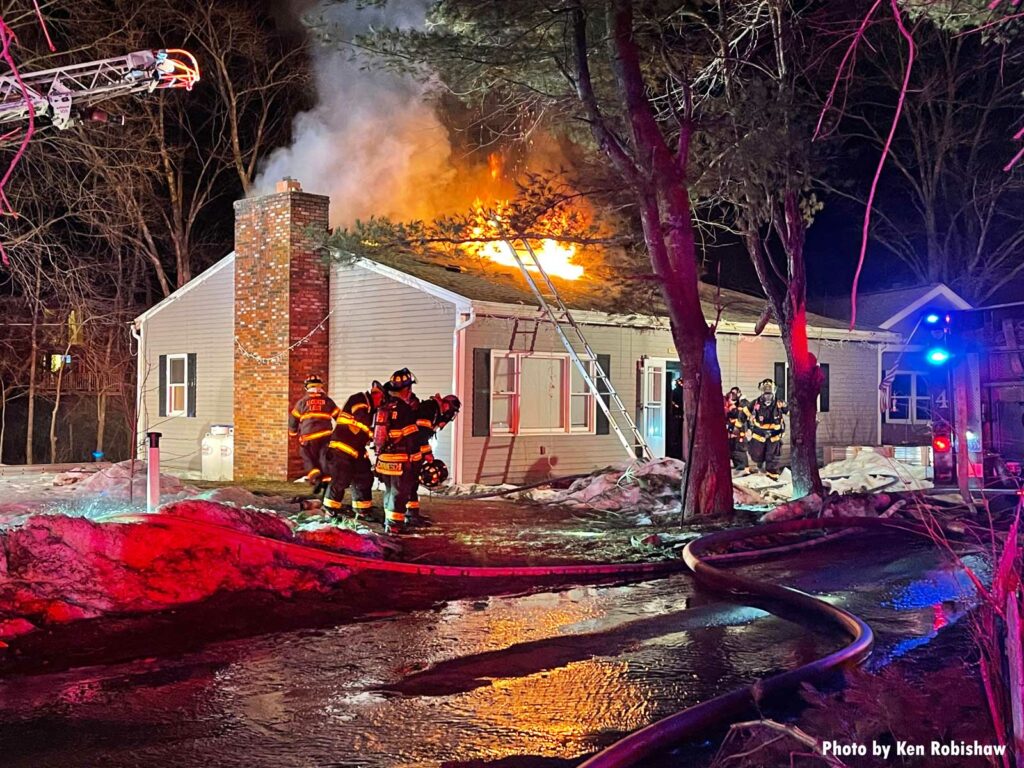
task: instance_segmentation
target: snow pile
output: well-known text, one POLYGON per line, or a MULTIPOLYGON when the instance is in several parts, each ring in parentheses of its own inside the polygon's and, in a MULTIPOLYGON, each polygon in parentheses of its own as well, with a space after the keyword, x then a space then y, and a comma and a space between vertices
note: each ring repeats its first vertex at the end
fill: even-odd
POLYGON ((533 489, 517 494, 517 498, 545 504, 555 504, 597 511, 633 511, 652 516, 679 515, 681 507, 681 487, 685 470, 685 463, 673 458, 663 458, 633 466, 627 464, 610 467, 598 473, 576 480, 566 490, 546 489, 533 489))
POLYGON ((821 471, 821 477, 830 490, 842 494, 864 492, 871 492, 884 488, 890 491, 915 491, 933 487, 932 483, 925 478, 925 468, 906 465, 894 459, 883 456, 868 448, 864 448, 851 458, 826 465, 821 471))
POLYGON ((280 496, 259 495, 239 486, 225 486, 189 495, 190 498, 210 501, 242 508, 265 509, 289 512, 294 511, 296 504, 280 496))
MULTIPOLYGON (((819 471, 827 491, 843 495, 857 493, 872 493, 880 491, 911 491, 932 488, 932 483, 925 478, 926 468, 906 465, 894 459, 884 456, 865 446, 854 457, 828 464, 819 471)), ((746 506, 770 506, 790 500, 794 494, 791 473, 787 467, 775 481, 762 474, 741 475, 733 478, 736 504, 746 506)))
POLYGON ((312 521, 296 527, 295 538, 303 544, 346 554, 374 558, 383 558, 386 550, 396 548, 384 539, 370 532, 364 534, 349 528, 340 527, 327 522, 312 521))
MULTIPOLYGON (((75 484, 74 490, 81 496, 99 497, 111 500, 122 501, 132 500, 145 502, 147 489, 147 462, 126 460, 106 468, 75 484)), ((186 489, 178 478, 170 475, 160 474, 160 488, 161 496, 180 494, 186 489)))
POLYGON ((284 596, 305 592, 329 592, 352 573, 343 566, 325 566, 301 551, 274 546, 271 539, 312 543, 369 555, 383 551, 374 538, 364 542, 357 532, 293 534, 290 525, 272 513, 243 510, 206 501, 193 500, 170 504, 139 522, 95 522, 84 518, 59 515, 34 515, 22 525, 0 532, 0 623, 13 632, 18 627, 7 623, 20 618, 39 624, 63 622, 106 615, 153 611, 203 599, 222 591, 268 590, 284 596), (225 532, 175 523, 160 524, 162 514, 217 523, 225 532), (234 530, 262 535, 248 544, 233 536, 234 530))

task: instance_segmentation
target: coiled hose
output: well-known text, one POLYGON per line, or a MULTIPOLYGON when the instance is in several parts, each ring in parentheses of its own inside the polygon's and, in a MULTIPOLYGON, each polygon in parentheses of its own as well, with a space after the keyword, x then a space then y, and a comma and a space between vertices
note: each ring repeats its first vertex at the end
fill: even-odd
POLYGON ((725 571, 712 565, 714 550, 745 539, 815 530, 878 527, 895 528, 920 535, 928 536, 927 528, 916 524, 880 518, 850 517, 793 520, 713 533, 688 543, 682 555, 698 581, 714 590, 731 594, 758 597, 780 602, 811 618, 822 620, 846 633, 851 639, 846 646, 820 659, 706 701, 667 717, 627 736, 581 764, 580 768, 625 768, 642 765, 644 760, 737 717, 755 706, 757 699, 793 689, 803 683, 822 678, 843 666, 860 664, 869 656, 874 642, 872 630, 863 620, 849 612, 796 589, 755 580, 725 571))

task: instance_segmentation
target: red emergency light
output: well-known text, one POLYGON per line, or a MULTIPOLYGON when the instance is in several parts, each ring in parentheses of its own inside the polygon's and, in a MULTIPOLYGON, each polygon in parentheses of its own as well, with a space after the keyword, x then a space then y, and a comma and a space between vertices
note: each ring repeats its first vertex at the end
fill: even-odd
POLYGON ((951 449, 951 442, 949 438, 945 436, 934 436, 932 442, 932 447, 934 452, 939 453, 948 453, 951 449))

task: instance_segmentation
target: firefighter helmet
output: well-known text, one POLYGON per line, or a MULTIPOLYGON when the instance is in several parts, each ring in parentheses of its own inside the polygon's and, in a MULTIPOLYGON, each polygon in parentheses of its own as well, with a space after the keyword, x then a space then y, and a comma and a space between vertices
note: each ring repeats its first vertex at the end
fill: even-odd
POLYGON ((308 389, 313 388, 322 388, 324 385, 323 379, 318 375, 314 374, 306 377, 304 381, 304 388, 308 389))
POLYGON ((408 368, 404 368, 394 372, 390 378, 389 382, 391 390, 399 390, 410 386, 416 382, 415 376, 410 372, 408 368))
POLYGON ((437 488, 447 479, 449 475, 447 467, 444 462, 439 459, 434 459, 431 461, 425 462, 420 469, 418 477, 420 484, 428 488, 437 488))
POLYGON ((738 401, 741 398, 742 394, 740 387, 734 386, 729 390, 728 395, 738 401))
POLYGON ((774 394, 776 389, 776 385, 773 379, 767 378, 760 382, 758 386, 760 391, 764 394, 774 394))
POLYGON ((442 398, 442 402, 446 404, 448 409, 456 414, 458 414, 461 409, 461 401, 455 394, 451 394, 442 398))

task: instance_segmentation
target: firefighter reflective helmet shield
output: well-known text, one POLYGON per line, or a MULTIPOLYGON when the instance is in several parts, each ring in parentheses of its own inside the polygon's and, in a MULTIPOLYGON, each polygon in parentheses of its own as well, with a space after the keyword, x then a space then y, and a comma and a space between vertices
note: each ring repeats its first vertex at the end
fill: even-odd
POLYGON ((321 388, 325 385, 322 379, 319 375, 309 375, 304 381, 304 386, 306 389, 315 388, 321 388))
POLYGON ((414 376, 407 367, 394 372, 390 378, 389 383, 392 390, 399 390, 411 386, 416 380, 414 376))
POLYGON ((439 459, 435 459, 424 463, 419 472, 419 483, 428 488, 435 488, 440 486, 448 477, 448 470, 444 462, 439 459))

